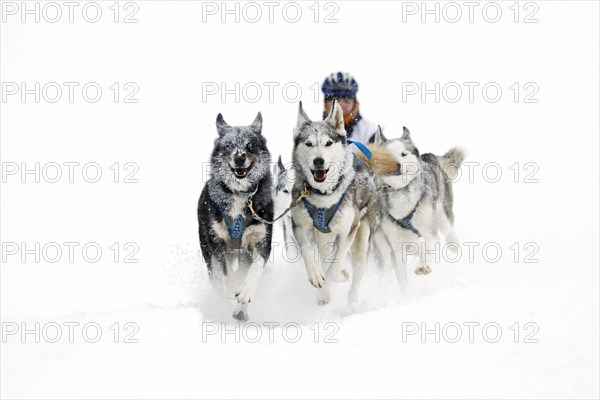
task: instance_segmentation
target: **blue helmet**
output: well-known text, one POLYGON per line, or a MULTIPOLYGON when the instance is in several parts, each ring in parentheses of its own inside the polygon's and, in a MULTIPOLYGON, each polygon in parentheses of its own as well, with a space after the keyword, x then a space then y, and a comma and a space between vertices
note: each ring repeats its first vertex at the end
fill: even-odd
POLYGON ((355 98, 358 90, 358 84, 354 77, 348 73, 336 72, 338 73, 333 73, 326 77, 322 86, 322 90, 326 100, 340 97, 355 98))

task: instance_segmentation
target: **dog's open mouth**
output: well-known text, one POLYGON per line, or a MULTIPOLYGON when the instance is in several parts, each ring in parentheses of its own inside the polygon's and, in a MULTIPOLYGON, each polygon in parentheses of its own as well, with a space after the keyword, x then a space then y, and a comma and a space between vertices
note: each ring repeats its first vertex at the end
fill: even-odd
POLYGON ((243 168, 237 167, 232 167, 231 169, 234 174, 236 178, 241 179, 245 178, 248 174, 252 166, 251 164, 250 166, 246 167, 241 167, 243 168))
POLYGON ((315 170, 311 170, 314 180, 319 183, 324 182, 327 176, 329 169, 317 169, 315 170))

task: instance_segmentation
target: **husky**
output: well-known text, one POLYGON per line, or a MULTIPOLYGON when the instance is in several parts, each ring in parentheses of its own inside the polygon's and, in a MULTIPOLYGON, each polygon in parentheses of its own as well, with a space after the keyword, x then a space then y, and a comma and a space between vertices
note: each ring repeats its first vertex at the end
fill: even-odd
POLYGON ((266 146, 266 140, 262 135, 262 117, 260 111, 251 126, 229 126, 219 113, 217 117, 216 124, 218 134, 211 157, 212 173, 200 196, 197 210, 201 251, 207 266, 211 282, 219 289, 220 284, 214 283, 221 279, 223 290, 226 296, 237 300, 238 304, 232 316, 238 320, 248 320, 247 307, 254 295, 262 273, 271 250, 272 226, 261 222, 250 210, 249 201, 257 216, 265 220, 272 220, 273 216, 272 182, 269 151, 266 146), (242 284, 238 286, 233 268, 237 258, 239 266, 238 271, 241 275, 245 274, 242 284))
MULTIPOLYGON (((281 215, 291 205, 292 199, 291 193, 293 188, 294 181, 293 176, 293 170, 287 169, 282 161, 281 156, 279 156, 276 168, 275 206, 276 214, 281 215)), ((278 221, 282 229, 284 242, 287 245, 296 245, 293 235, 291 214, 287 213, 278 221)))
POLYGON ((292 161, 295 177, 292 195, 294 199, 301 198, 302 203, 292 209, 292 221, 294 236, 300 248, 310 283, 315 287, 320 289, 318 296, 318 304, 327 304, 330 300, 330 283, 347 280, 349 276, 348 272, 342 270, 342 263, 347 253, 351 251, 352 282, 348 297, 350 308, 355 311, 358 306, 360 281, 363 275, 368 254, 371 229, 375 216, 375 184, 369 169, 357 158, 349 147, 344 127, 343 112, 338 102, 334 101, 333 107, 325 120, 313 122, 307 117, 300 101, 297 122, 293 135, 294 145, 292 161))
POLYGON ((403 290, 406 284, 406 275, 405 260, 410 245, 419 256, 419 265, 414 273, 421 275, 431 273, 432 253, 439 238, 438 230, 444 235, 446 243, 458 243, 458 239, 454 231, 453 197, 452 180, 456 178, 459 168, 465 157, 464 151, 454 147, 441 157, 430 153, 420 155, 418 149, 412 140, 408 129, 404 126, 402 138, 387 140, 379 128, 376 132, 373 143, 368 146, 373 155, 369 163, 376 176, 378 187, 378 220, 372 242, 375 254, 384 265, 388 259, 392 261, 399 284, 403 290))

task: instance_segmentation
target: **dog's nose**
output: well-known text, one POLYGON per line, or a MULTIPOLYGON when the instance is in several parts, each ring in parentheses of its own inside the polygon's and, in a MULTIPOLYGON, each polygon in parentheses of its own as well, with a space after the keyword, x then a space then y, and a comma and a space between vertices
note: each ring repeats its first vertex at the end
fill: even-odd
POLYGON ((313 164, 315 168, 323 168, 324 166, 324 159, 320 157, 318 157, 313 160, 313 164))
POLYGON ((245 164, 246 158, 246 154, 237 154, 235 155, 234 156, 234 161, 235 165, 240 166, 246 165, 245 164))

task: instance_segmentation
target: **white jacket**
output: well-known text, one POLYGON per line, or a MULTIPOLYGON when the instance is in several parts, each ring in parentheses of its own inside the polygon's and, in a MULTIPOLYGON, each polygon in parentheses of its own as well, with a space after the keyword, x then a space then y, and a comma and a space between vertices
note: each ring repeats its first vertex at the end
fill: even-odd
POLYGON ((361 142, 367 144, 369 140, 375 133, 377 129, 377 124, 362 117, 358 122, 353 128, 352 132, 349 139, 361 142))

